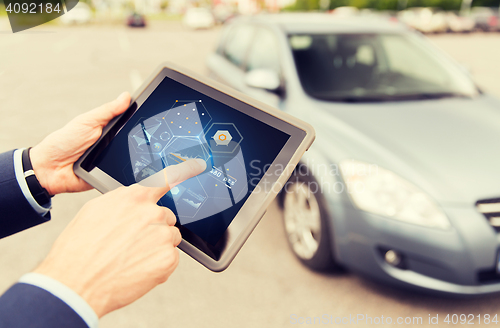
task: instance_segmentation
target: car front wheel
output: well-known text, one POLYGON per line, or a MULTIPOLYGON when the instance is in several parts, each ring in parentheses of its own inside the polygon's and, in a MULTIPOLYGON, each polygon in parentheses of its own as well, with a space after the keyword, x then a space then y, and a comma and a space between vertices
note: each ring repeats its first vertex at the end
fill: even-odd
POLYGON ((333 261, 331 239, 328 227, 328 213, 325 201, 322 194, 311 189, 318 189, 313 187, 316 182, 310 175, 303 176, 294 172, 286 187, 282 192, 282 198, 283 216, 286 235, 290 246, 293 252, 303 264, 314 270, 322 271, 336 269, 339 267, 333 261))

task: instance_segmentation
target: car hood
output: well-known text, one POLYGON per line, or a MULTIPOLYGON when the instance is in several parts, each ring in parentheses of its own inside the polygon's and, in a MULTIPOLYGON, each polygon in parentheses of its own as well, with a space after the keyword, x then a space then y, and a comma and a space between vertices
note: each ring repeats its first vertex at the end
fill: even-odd
POLYGON ((452 98, 436 100, 366 103, 351 104, 326 102, 317 102, 318 115, 309 115, 307 120, 316 128, 319 138, 326 138, 341 143, 346 151, 344 157, 372 162, 399 174, 431 194, 439 202, 472 204, 481 199, 500 197, 500 101, 492 97, 482 95, 474 99, 452 98))

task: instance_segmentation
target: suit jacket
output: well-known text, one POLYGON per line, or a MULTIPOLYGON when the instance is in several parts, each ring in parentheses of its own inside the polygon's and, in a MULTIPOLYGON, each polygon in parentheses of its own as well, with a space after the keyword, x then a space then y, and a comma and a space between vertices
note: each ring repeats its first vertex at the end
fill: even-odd
MULTIPOLYGON (((44 289, 32 285, 21 283, 16 283, 0 297, 0 328, 63 328, 67 327, 76 328, 88 328, 83 320, 74 310, 61 300, 44 289)), ((0 155, 0 239, 50 220, 50 213, 43 217, 36 212, 28 202, 23 194, 15 176, 13 156, 13 150, 0 155)))

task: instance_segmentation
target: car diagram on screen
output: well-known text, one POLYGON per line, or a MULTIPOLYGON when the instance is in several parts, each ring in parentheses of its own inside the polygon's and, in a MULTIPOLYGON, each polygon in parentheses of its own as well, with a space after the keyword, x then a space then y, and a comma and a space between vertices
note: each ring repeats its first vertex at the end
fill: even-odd
MULTIPOLYGON (((207 171, 176 186, 163 198, 170 198, 175 203, 175 211, 182 225, 205 218, 225 210, 241 200, 248 193, 247 176, 242 153, 239 144, 243 138, 234 124, 229 122, 215 123, 211 124, 212 118, 209 112, 201 100, 177 100, 172 107, 158 114, 148 118, 143 117, 139 119, 128 135, 128 142, 130 157, 134 178, 138 182, 160 171, 168 166, 178 164, 190 159, 198 158, 207 161, 207 171)), ((159 202, 167 206, 168 199, 159 202)))

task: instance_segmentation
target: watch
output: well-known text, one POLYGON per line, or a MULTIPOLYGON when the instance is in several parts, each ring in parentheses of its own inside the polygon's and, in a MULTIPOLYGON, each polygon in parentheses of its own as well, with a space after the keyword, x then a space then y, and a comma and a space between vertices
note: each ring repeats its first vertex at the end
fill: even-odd
POLYGON ((33 169, 30 157, 30 153, 31 147, 30 148, 23 150, 22 157, 22 161, 24 176, 28 187, 33 197, 37 203, 41 206, 43 206, 49 203, 52 196, 48 192, 45 188, 43 188, 37 178, 33 169))

